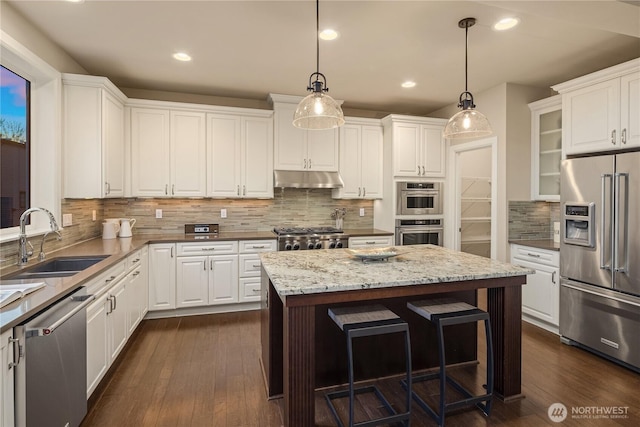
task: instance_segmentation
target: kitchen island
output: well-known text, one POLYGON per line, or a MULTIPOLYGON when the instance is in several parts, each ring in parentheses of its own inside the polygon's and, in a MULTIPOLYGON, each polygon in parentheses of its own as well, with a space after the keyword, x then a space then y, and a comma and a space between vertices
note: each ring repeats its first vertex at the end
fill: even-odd
MULTIPOLYGON (((327 305, 388 303, 394 311, 410 300, 437 295, 460 295, 469 302, 469 293, 484 288, 488 289, 487 296, 488 311, 491 317, 495 363, 495 391, 506 400, 520 397, 521 386, 521 287, 532 270, 432 245, 397 246, 398 256, 383 261, 365 262, 354 257, 349 249, 313 251, 265 253, 261 255, 262 269, 262 360, 269 397, 284 396, 284 423, 289 426, 314 426, 316 374, 318 350, 322 350, 323 360, 334 350, 323 338, 319 343, 316 336, 323 329, 317 324, 327 317, 326 310, 327 305)), ((471 358, 475 356, 475 340, 472 344, 471 358)), ((438 362, 431 360, 431 366, 438 362)))

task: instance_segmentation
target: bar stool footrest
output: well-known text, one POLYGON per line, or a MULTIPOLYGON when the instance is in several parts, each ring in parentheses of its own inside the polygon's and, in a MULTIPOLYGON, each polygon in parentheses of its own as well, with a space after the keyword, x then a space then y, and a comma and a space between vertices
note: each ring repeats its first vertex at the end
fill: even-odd
MULTIPOLYGON (((391 415, 384 417, 352 424, 355 427, 367 427, 406 421, 410 420, 410 413, 406 412, 402 413, 397 413, 376 385, 372 385, 368 386, 360 387, 354 389, 354 395, 369 393, 373 392, 391 415)), ((341 390, 339 391, 329 392, 325 394, 326 401, 333 415, 337 422, 339 427, 344 427, 344 426, 333 404, 332 400, 338 398, 350 397, 350 390, 341 390)))

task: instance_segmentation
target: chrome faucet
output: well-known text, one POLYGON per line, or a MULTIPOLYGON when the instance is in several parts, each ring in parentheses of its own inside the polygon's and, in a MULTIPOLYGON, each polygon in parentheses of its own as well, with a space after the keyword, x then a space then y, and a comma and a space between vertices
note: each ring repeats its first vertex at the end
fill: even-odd
MULTIPOLYGON (((48 210, 44 208, 35 207, 25 210, 20 217, 20 228, 18 254, 18 265, 24 265, 28 262, 29 256, 33 255, 33 246, 27 241, 26 228, 26 219, 32 212, 41 211, 45 213, 49 216, 50 226, 50 232, 58 233, 58 240, 60 240, 59 228, 56 220, 53 214, 48 210), (27 250, 27 246, 31 246, 31 250, 27 250)), ((49 232, 46 232, 41 244, 41 251, 40 255, 41 259, 44 259, 44 255, 42 248, 44 240, 49 232)))

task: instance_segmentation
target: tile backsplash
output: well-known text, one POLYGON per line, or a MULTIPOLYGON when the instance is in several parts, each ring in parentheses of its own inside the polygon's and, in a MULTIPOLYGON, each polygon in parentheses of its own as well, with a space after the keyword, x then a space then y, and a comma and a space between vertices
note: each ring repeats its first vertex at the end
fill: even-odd
MULTIPOLYGON (((74 225, 66 227, 62 230, 62 240, 58 241, 50 236, 44 245, 45 253, 101 236, 103 218, 135 218, 134 234, 184 233, 184 223, 218 223, 221 231, 269 231, 275 226, 334 226, 336 221, 330 217, 333 210, 339 208, 346 208, 343 226, 349 229, 364 229, 373 227, 373 200, 339 200, 331 198, 331 189, 290 189, 275 189, 274 199, 158 199, 148 198, 106 199, 66 199, 62 201, 62 214, 72 214, 74 225), (156 209, 162 209, 162 219, 156 219, 156 209), (221 218, 220 211, 227 208, 227 218, 221 218), (366 215, 360 218, 359 211, 363 207, 366 215), (97 220, 92 221, 92 213, 95 209, 97 220)), ((0 244, 0 268, 16 265, 17 260, 17 241, 10 241, 0 244)), ((29 238, 36 250, 36 257, 41 237, 29 238)), ((62 218, 58 218, 59 223, 62 224, 62 218)))
POLYGON ((560 203, 537 201, 509 201, 508 205, 509 209, 509 240, 528 240, 549 239, 553 239, 553 222, 560 220, 560 203))

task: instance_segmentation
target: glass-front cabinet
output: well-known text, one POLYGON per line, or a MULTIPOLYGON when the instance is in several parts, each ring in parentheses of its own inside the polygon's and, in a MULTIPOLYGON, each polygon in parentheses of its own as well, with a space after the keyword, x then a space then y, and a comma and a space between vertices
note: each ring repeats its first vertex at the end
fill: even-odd
POLYGON ((531 191, 533 200, 560 201, 560 169, 562 157, 562 103, 560 94, 528 104, 531 110, 532 117, 531 122, 532 133, 531 148, 532 146, 531 191))

